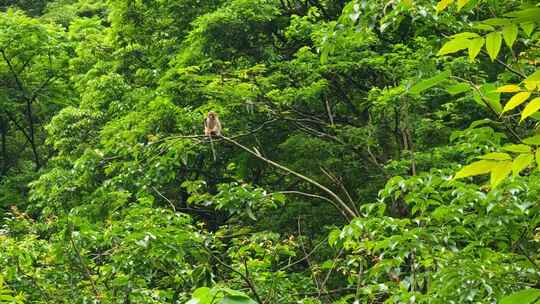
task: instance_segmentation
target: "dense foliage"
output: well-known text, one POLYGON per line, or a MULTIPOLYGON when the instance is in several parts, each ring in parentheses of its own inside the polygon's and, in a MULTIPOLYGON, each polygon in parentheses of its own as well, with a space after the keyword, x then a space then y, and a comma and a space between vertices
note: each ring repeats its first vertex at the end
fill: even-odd
POLYGON ((352 303, 536 303, 540 297, 540 2, 524 0, 201 0, 0 0, 0 259, 0 303, 186 303, 191 304, 352 303), (204 137, 202 122, 209 110, 220 114, 224 137, 204 137))

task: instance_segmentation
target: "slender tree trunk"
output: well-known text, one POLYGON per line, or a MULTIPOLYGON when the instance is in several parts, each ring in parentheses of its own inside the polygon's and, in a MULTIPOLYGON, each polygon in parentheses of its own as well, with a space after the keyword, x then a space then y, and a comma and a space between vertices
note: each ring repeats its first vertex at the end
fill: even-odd
POLYGON ((32 151, 36 168, 35 169, 37 172, 41 167, 41 165, 36 143, 35 139, 35 135, 34 120, 32 112, 32 100, 28 99, 26 101, 26 111, 29 127, 29 138, 32 151))
POLYGON ((0 141, 1 149, 0 147, 1 159, 0 176, 4 176, 7 172, 7 120, 5 120, 3 116, 0 116, 0 141))

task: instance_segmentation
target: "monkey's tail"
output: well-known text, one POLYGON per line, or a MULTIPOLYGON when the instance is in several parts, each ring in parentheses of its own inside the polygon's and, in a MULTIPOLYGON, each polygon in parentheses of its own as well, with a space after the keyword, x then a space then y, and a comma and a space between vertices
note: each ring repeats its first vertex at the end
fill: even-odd
POLYGON ((212 135, 210 135, 209 140, 210 138, 211 151, 212 149, 213 160, 215 161, 217 160, 216 153, 213 142, 212 137, 212 135))

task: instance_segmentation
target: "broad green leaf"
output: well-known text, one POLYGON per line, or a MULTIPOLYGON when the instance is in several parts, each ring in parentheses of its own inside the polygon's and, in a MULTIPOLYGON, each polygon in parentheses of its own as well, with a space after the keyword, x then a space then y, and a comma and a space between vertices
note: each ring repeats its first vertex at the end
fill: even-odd
POLYGON ((529 37, 532 33, 535 27, 535 23, 531 22, 529 23, 524 23, 520 24, 521 27, 526 35, 527 36, 529 37))
POLYGON ((496 160, 501 161, 506 160, 510 160, 512 159, 510 155, 506 153, 498 152, 492 152, 479 157, 480 159, 489 160, 496 160))
POLYGON ((536 7, 534 8, 530 8, 518 11, 514 11, 507 14, 505 14, 505 16, 512 17, 514 22, 524 23, 531 22, 538 22, 539 19, 540 21, 540 8, 536 7))
POLYGON ((452 95, 456 95, 465 92, 470 91, 471 89, 470 85, 469 85, 465 83, 460 83, 448 88, 447 87, 447 92, 452 95))
POLYGON ((494 31, 495 29, 494 27, 486 24, 478 23, 476 23, 472 25, 472 28, 475 29, 485 31, 494 31))
POLYGON ((530 101, 522 112, 521 115, 521 121, 522 121, 531 115, 537 112, 540 108, 540 97, 537 97, 530 101))
POLYGON ((460 171, 457 172, 454 178, 455 179, 463 178, 477 175, 486 174, 490 172, 494 166, 494 165, 498 163, 497 161, 484 160, 480 160, 463 167, 460 171))
POLYGON ((536 112, 529 116, 529 118, 532 118, 538 121, 540 121, 540 112, 536 112))
POLYGON ((529 91, 533 91, 537 87, 540 85, 540 82, 536 81, 532 81, 524 80, 523 82, 525 86, 525 88, 529 91))
POLYGON ((458 11, 462 9, 470 0, 457 0, 458 11))
POLYGON ((238 297, 249 299, 249 296, 242 292, 228 288, 224 287, 224 288, 219 289, 228 295, 238 297))
POLYGON ((494 61, 496 58, 500 50, 502 42, 502 35, 498 32, 490 32, 486 37, 486 49, 492 61, 494 61))
POLYGON ((520 87, 518 85, 514 85, 510 84, 512 85, 507 85, 497 88, 497 90, 495 91, 502 93, 508 93, 517 92, 521 91, 520 87))
POLYGON ((207 287, 200 287, 194 291, 192 295, 192 299, 187 302, 186 304, 205 304, 210 303, 210 302, 213 297, 211 293, 211 289, 207 287))
POLYGON ((470 39, 468 48, 469 56, 470 61, 474 61, 474 60, 478 55, 481 49, 485 42, 484 38, 480 37, 478 38, 470 39))
POLYGON ((487 119, 477 120, 475 121, 471 123, 471 125, 466 129, 468 130, 473 129, 479 126, 492 122, 492 120, 485 118, 487 119))
POLYGON ((514 293, 501 299, 499 303, 502 304, 533 304, 537 302, 537 301, 540 297, 540 290, 536 289, 526 289, 514 293))
POLYGON ((231 295, 227 295, 218 303, 223 304, 257 304, 257 302, 256 302, 251 299, 243 297, 231 295))
POLYGON ((471 32, 463 32, 450 36, 450 39, 467 39, 476 38, 480 37, 477 33, 471 32))
POLYGON ((538 148, 537 150, 536 148, 535 155, 537 165, 537 168, 540 169, 540 148, 538 148))
POLYGON ((524 81, 525 82, 536 83, 540 81, 540 69, 539 69, 532 74, 527 77, 524 81))
POLYGON ((503 28, 502 32, 504 40, 506 44, 511 49, 518 35, 518 26, 514 24, 512 24, 503 28))
POLYGON ((409 92, 412 94, 418 94, 425 90, 430 88, 449 78, 451 74, 452 73, 449 70, 442 72, 433 77, 421 81, 415 85, 410 88, 409 92))
POLYGON ((523 143, 530 145, 540 146, 540 135, 534 135, 536 136, 529 137, 522 140, 523 143))
POLYGON ((413 4, 413 0, 401 0, 401 4, 402 3, 408 7, 412 7, 414 3, 413 4))
POLYGON ((514 145, 507 145, 502 147, 502 149, 509 152, 520 153, 530 153, 531 151, 531 147, 527 145, 521 144, 516 144, 514 145))
POLYGON ((442 11, 448 7, 454 0, 441 0, 437 3, 436 7, 436 11, 438 12, 442 11))
POLYGON ((510 24, 510 19, 502 18, 491 18, 489 19, 483 20, 482 23, 485 24, 493 26, 506 26, 510 24))
POLYGON ((479 89, 480 93, 476 91, 473 92, 473 97, 475 101, 479 104, 483 106, 489 105, 492 110, 499 114, 502 112, 502 106, 500 102, 500 93, 496 92, 496 85, 489 83, 482 85, 479 89))
POLYGON ((457 52, 461 50, 465 49, 469 47, 469 39, 461 38, 457 39, 453 39, 445 43, 439 51, 438 50, 437 56, 440 56, 457 52))
POLYGON ((525 153, 517 156, 514 160, 512 164, 513 177, 514 176, 515 177, 519 175, 519 173, 529 166, 533 161, 535 156, 531 153, 525 153))
POLYGON ((513 109, 520 105, 524 102, 530 97, 531 93, 527 92, 521 92, 516 94, 508 101, 508 102, 505 106, 502 112, 503 113, 504 113, 513 109))
POLYGON ((512 166, 513 162, 511 161, 504 161, 500 162, 497 162, 493 167, 491 171, 491 175, 490 182, 492 188, 495 188, 501 182, 510 174, 512 170, 512 166))

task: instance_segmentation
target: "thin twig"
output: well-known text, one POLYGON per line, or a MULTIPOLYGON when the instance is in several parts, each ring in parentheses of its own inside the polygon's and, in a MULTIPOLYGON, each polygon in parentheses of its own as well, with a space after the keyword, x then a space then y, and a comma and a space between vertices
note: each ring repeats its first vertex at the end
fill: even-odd
POLYGON ((152 188, 157 194, 168 202, 172 208, 174 212, 176 212, 176 208, 172 202, 165 196, 153 186, 152 187, 152 188))

